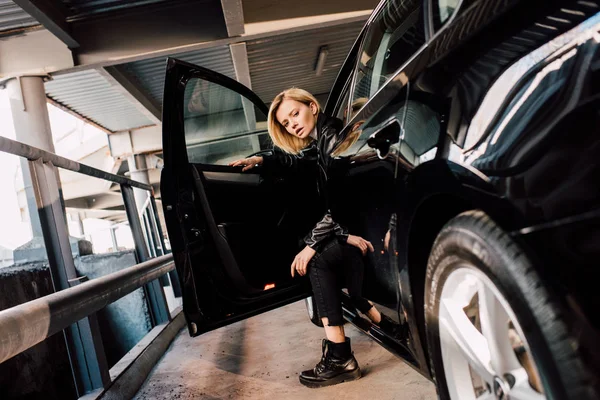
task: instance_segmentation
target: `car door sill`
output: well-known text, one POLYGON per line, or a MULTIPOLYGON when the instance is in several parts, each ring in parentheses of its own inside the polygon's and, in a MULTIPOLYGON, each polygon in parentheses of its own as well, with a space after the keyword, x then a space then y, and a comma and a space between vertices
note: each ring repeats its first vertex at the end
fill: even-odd
POLYGON ((418 372, 421 373, 421 368, 410 350, 409 345, 405 342, 407 341, 399 342, 393 339, 388 335, 381 331, 379 327, 378 327, 359 315, 354 308, 343 305, 343 311, 344 319, 350 323, 362 332, 387 350, 392 353, 418 372))

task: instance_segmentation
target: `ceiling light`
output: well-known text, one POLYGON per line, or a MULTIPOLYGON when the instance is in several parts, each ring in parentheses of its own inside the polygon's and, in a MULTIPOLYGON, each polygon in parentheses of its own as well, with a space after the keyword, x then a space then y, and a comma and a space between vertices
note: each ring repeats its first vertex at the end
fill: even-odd
POLYGON ((316 76, 321 76, 323 72, 327 55, 328 55, 328 47, 326 46, 320 46, 317 58, 315 65, 315 70, 316 76))

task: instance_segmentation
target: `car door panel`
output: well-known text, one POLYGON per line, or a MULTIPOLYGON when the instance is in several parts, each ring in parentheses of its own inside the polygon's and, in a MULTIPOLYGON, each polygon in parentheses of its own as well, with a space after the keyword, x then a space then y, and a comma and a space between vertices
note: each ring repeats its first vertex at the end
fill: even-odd
MULTIPOLYGON (((283 229, 279 224, 285 214, 292 212, 287 208, 289 191, 285 190, 285 183, 262 178, 258 173, 233 173, 202 171, 203 178, 198 175, 197 183, 202 185, 219 237, 217 241, 225 251, 230 252, 237 267, 248 282, 254 287, 263 288, 271 283, 282 284, 292 280, 288 267, 299 250, 297 241, 293 231, 283 229), (214 178, 208 181, 207 176, 214 178)), ((200 166, 193 166, 199 172, 200 166)))
POLYGON ((227 165, 233 159, 264 151, 268 145, 265 129, 267 108, 256 95, 242 85, 222 75, 181 61, 170 59, 167 66, 163 118, 163 142, 165 165, 161 177, 161 189, 166 220, 177 267, 184 290, 184 308, 190 332, 194 335, 299 299, 310 293, 307 278, 292 279, 288 268, 298 250, 295 232, 280 222, 295 212, 288 209, 286 199, 294 183, 285 177, 263 176, 259 167, 248 173, 227 165))
MULTIPOLYGON (((396 86, 396 96, 389 99, 386 105, 374 113, 364 109, 359 113, 364 119, 358 121, 352 120, 341 134, 341 139, 337 149, 333 150, 335 157, 328 172, 329 190, 332 195, 334 218, 349 229, 349 233, 363 237, 372 243, 375 251, 365 256, 365 269, 363 285, 363 292, 365 297, 381 305, 396 310, 398 303, 397 273, 393 269, 390 263, 390 256, 383 246, 391 215, 395 212, 397 195, 393 192, 398 178, 396 164, 399 140, 404 116, 402 108, 407 99, 407 87, 396 86), (383 152, 369 146, 374 144, 373 138, 380 134, 377 142, 387 149, 383 152)), ((370 100, 377 102, 379 94, 370 100)), ((384 90, 385 96, 390 93, 384 90)))

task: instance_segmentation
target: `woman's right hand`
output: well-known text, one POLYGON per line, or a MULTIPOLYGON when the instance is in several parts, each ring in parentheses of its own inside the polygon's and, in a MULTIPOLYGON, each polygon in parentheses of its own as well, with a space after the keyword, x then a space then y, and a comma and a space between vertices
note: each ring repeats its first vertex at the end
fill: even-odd
POLYGON ((255 156, 251 157, 237 160, 232 162, 227 165, 235 167, 239 166, 243 166, 242 170, 243 172, 251 169, 255 167, 256 166, 262 165, 263 161, 263 157, 259 156, 255 156))
POLYGON ((374 252, 374 248, 370 242, 366 240, 361 237, 352 235, 348 235, 347 243, 360 249, 364 257, 365 254, 366 256, 367 250, 374 252))

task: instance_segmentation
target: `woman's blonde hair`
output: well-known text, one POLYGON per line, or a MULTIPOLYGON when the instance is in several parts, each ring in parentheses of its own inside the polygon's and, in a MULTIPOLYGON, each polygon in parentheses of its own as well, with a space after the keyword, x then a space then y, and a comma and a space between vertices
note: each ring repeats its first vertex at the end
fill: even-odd
POLYGON ((309 144, 313 139, 309 137, 302 139, 292 135, 288 132, 284 126, 280 124, 275 115, 279 107, 284 100, 289 99, 300 102, 310 107, 310 103, 314 103, 317 109, 317 115, 321 109, 319 104, 315 97, 305 90, 295 87, 283 91, 276 96, 271 104, 268 115, 268 131, 273 143, 284 151, 291 154, 297 154, 309 144))

